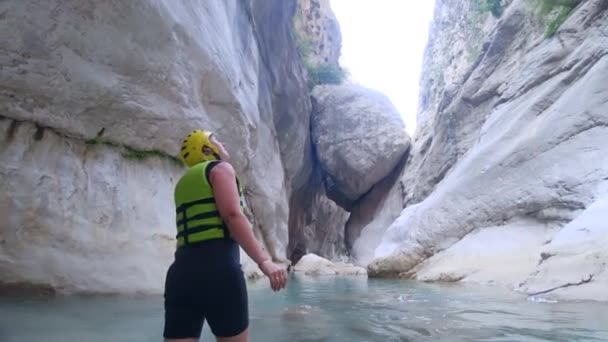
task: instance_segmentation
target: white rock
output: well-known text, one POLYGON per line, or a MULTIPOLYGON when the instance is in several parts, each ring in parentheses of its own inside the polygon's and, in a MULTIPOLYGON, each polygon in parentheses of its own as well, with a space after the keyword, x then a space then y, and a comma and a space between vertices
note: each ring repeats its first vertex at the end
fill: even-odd
MULTIPOLYGON (((34 125, 24 123, 15 128, 11 142, 0 147, 0 180, 0 247, 0 271, 3 283, 20 283, 43 284, 64 292, 162 292, 165 272, 172 260, 175 247, 175 215, 168 210, 172 207, 173 185, 182 169, 166 158, 153 157, 143 160, 125 159, 115 148, 104 146, 87 146, 61 137, 49 130, 44 131, 39 142, 33 138, 38 130, 34 125)), ((0 131, 5 137, 11 121, 0 119, 0 131)))
MULTIPOLYGON (((438 256, 419 269, 422 275, 435 279, 442 269, 478 279, 518 283, 527 279, 521 275, 529 268, 531 248, 536 244, 538 263, 545 247, 538 245, 547 226, 561 228, 577 217, 598 198, 608 193, 608 93, 608 37, 603 33, 608 27, 605 9, 601 1, 586 1, 577 6, 563 26, 564 30, 558 38, 544 39, 541 27, 536 25, 524 1, 513 1, 498 22, 486 50, 456 87, 445 93, 437 110, 428 121, 429 134, 417 140, 403 180, 406 208, 387 230, 375 252, 376 259, 368 266, 369 275, 415 274, 414 268, 433 255, 438 256), (528 222, 526 228, 529 232, 521 260, 515 262, 516 269, 500 274, 495 273, 496 265, 481 261, 474 267, 463 261, 469 253, 480 252, 480 246, 466 252, 464 246, 487 240, 492 233, 481 233, 485 227, 503 227, 505 236, 526 237, 521 228, 513 229, 512 222, 528 222), (476 232, 471 238, 456 243, 472 232, 476 232)), ((583 271, 572 274, 559 273, 538 275, 551 280, 534 289, 550 284, 561 284, 577 281, 591 270, 600 275, 596 262, 578 255, 568 256, 571 268, 583 271)), ((597 275, 591 284, 580 287, 581 291, 568 290, 575 297, 585 299, 601 298, 592 291, 583 293, 588 286, 607 287, 608 283, 603 276, 597 275)))
POLYGON ((4 281, 47 283, 61 289, 83 291, 159 291, 163 286, 166 267, 173 257, 175 229, 172 186, 183 170, 166 157, 128 160, 121 156, 122 148, 84 143, 94 139, 141 150, 155 150, 176 157, 183 136, 193 129, 202 127, 214 131, 232 154, 234 166, 241 177, 254 230, 276 260, 285 260, 288 241, 289 202, 300 203, 296 190, 304 187, 312 171, 309 130, 310 105, 306 82, 291 31, 290 2, 271 0, 260 3, 236 1, 183 2, 138 0, 113 2, 102 1, 70 2, 52 0, 37 3, 13 0, 1 2, 0 113, 2 120, 0 152, 0 267, 4 281))
POLYGON ((337 275, 343 275, 366 276, 367 274, 365 268, 359 267, 348 263, 338 262, 333 262, 313 254, 307 254, 302 257, 294 267, 294 272, 301 273, 305 275, 314 276, 337 275))
POLYGON ((302 58, 307 58, 309 63, 314 65, 323 64, 339 65, 339 60, 341 52, 342 39, 339 24, 336 17, 331 8, 330 0, 298 0, 296 14, 294 17, 294 28, 298 36, 301 51, 306 55, 302 58))
POLYGON ((554 289, 545 295, 551 298, 562 299, 592 298, 598 300, 608 301, 608 294, 606 290, 608 282, 608 251, 606 247, 608 243, 608 195, 605 195, 597 200, 580 215, 555 235, 552 241, 541 249, 541 263, 519 289, 529 294, 533 294, 554 289))
POLYGON ((535 269, 538 263, 538 252, 554 233, 554 229, 547 227, 536 227, 536 222, 524 222, 514 222, 500 227, 486 227, 478 229, 470 233, 447 249, 436 254, 423 262, 412 270, 416 279, 424 281, 459 281, 501 284, 513 288, 518 287, 517 281, 526 277, 535 269))
POLYGON ((497 19, 488 13, 481 13, 475 8, 476 3, 469 0, 453 0, 436 2, 433 19, 430 26, 429 35, 423 58, 423 71, 420 76, 420 88, 418 114, 417 115, 415 140, 422 140, 433 135, 433 122, 445 92, 456 87, 462 78, 469 70, 470 65, 480 56, 487 36, 495 27, 497 19))
POLYGON ((401 166, 398 166, 391 175, 377 184, 361 199, 355 204, 351 210, 351 214, 346 225, 346 244, 350 251, 352 260, 355 264, 365 267, 371 262, 374 257, 375 250, 381 242, 384 232, 399 215, 403 209, 402 192, 402 184, 398 181, 403 170, 401 166))

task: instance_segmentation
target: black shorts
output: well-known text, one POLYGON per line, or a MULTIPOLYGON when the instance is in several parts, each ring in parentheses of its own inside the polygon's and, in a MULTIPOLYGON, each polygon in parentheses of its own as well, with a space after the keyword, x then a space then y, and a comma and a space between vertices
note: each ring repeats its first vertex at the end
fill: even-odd
POLYGON ((249 326, 248 309, 248 301, 245 277, 239 265, 234 263, 216 263, 212 265, 206 265, 204 256, 199 253, 193 253, 176 259, 167 272, 165 287, 165 314, 164 337, 172 339, 183 338, 200 338, 201 332, 205 319, 213 333, 216 337, 230 337, 242 333, 249 326))

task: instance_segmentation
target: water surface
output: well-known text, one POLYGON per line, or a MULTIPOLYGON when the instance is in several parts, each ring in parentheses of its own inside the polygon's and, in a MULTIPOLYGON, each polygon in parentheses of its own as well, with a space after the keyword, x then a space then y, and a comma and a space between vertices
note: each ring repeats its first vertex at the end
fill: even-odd
MULTIPOLYGON (((608 341, 608 304, 585 302, 544 302, 532 301, 521 295, 495 287, 425 284, 404 281, 357 278, 309 278, 291 277, 288 288, 279 293, 272 292, 264 281, 249 283, 251 330, 252 341, 436 341, 608 341)), ((45 341, 49 342, 72 341, 105 342, 110 341, 162 341, 163 312, 161 296, 143 297, 109 296, 82 297, 75 296, 48 299, 8 298, 0 299, 0 342, 45 341)), ((207 326, 204 327, 202 341, 214 341, 207 326)))

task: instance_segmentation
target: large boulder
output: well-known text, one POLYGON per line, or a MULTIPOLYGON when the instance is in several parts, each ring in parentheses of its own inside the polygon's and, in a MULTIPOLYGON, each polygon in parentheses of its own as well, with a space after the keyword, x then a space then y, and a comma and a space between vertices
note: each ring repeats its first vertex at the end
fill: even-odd
POLYGON ((350 208, 352 204, 393 171, 410 147, 410 140, 400 115, 387 97, 379 92, 355 85, 324 85, 315 87, 312 92, 313 110, 311 126, 313 142, 320 165, 328 176, 326 184, 329 197, 345 208, 350 208))

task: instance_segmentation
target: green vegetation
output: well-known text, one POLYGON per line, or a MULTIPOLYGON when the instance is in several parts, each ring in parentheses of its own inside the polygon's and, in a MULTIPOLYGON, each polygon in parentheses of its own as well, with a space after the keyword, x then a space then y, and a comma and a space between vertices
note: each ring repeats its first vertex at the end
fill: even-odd
POLYGON ((545 35, 546 37, 550 37, 554 35, 562 24, 568 17, 574 8, 579 4, 581 0, 528 0, 535 9, 538 16, 542 23, 544 23, 546 28, 545 35))
POLYGON ((503 14, 504 6, 501 0, 473 0, 473 5, 476 10, 483 13, 490 12, 494 17, 498 18, 503 14))
POLYGON ((305 61, 305 65, 309 78, 309 87, 311 90, 314 86, 324 84, 339 84, 343 83, 347 76, 347 72, 341 67, 329 64, 315 64, 305 61))
POLYGON ((85 143, 87 145, 104 145, 114 147, 118 147, 122 146, 118 144, 110 141, 108 141, 97 139, 88 139, 90 140, 86 140, 85 143))
POLYGON ((304 37, 298 30, 294 29, 295 38, 300 52, 303 58, 304 58, 308 56, 313 52, 312 47, 313 44, 311 39, 307 37, 304 37))
MULTIPOLYGON (((546 27, 545 36, 550 37, 555 34, 563 22, 567 19, 571 12, 582 0, 528 0, 528 1, 536 11, 538 17, 545 26, 546 27)), ((471 0, 474 11, 481 13, 491 13, 494 17, 498 18, 503 14, 505 5, 504 0, 471 0)))
POLYGON ((308 75, 308 83, 309 89, 315 88, 313 86, 324 84, 340 84, 344 82, 348 75, 347 71, 339 66, 326 63, 318 63, 314 62, 312 56, 314 52, 313 46, 314 42, 311 38, 304 36, 297 28, 296 21, 301 20, 299 11, 294 18, 294 28, 293 30, 300 54, 308 75))
POLYGON ((552 12, 557 8, 565 7, 571 10, 582 0, 530 0, 535 8, 538 10, 539 14, 544 15, 550 14, 552 12))
POLYGON ((546 37, 550 37, 554 35, 557 31, 557 30, 561 25, 567 18, 569 15, 571 11, 571 9, 566 9, 568 8, 564 7, 559 11, 559 14, 552 20, 547 23, 546 31, 545 33, 546 37))
POLYGON ((471 0, 471 10, 465 13, 465 20, 464 33, 466 37, 465 42, 466 61, 469 63, 473 63, 479 57, 484 41, 487 37, 487 35, 483 28, 488 12, 484 4, 485 0, 471 0))
POLYGON ((466 48, 467 54, 466 58, 467 62, 471 64, 472 63, 476 61, 479 56, 481 52, 481 47, 476 45, 475 46, 471 44, 467 44, 466 48))
POLYGON ((143 160, 147 158, 152 157, 168 158, 178 166, 184 166, 181 160, 177 158, 158 150, 137 150, 130 147, 113 142, 104 140, 96 139, 85 140, 85 144, 90 145, 104 145, 122 149, 121 156, 126 159, 135 160, 143 160))

